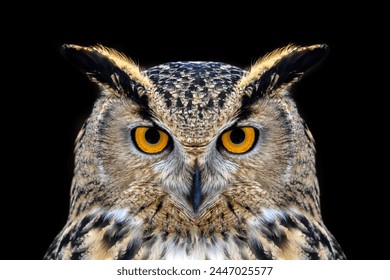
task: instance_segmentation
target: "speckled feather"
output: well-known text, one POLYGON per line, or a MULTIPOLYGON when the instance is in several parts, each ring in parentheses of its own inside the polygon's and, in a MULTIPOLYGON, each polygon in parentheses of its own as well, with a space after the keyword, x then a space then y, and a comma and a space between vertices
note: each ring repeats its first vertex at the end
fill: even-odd
POLYGON ((90 117, 82 128, 76 141, 75 156, 75 172, 72 184, 70 211, 67 223, 48 249, 45 259, 341 259, 345 257, 339 245, 323 223, 320 212, 318 183, 316 177, 314 139, 301 118, 289 93, 289 88, 324 55, 327 46, 319 45, 305 47, 289 46, 264 57, 248 71, 227 64, 214 62, 174 62, 161 65, 142 71, 131 61, 114 51, 103 47, 81 47, 67 44, 63 50, 64 55, 101 87, 101 93, 90 117), (129 132, 137 126, 152 126, 164 130, 172 139, 171 148, 154 155, 141 153, 132 142, 129 132), (258 142, 247 154, 233 155, 220 147, 219 138, 225 130, 238 126, 252 126, 261 131, 258 142), (197 208, 193 208, 194 169, 201 186, 201 199, 197 208))

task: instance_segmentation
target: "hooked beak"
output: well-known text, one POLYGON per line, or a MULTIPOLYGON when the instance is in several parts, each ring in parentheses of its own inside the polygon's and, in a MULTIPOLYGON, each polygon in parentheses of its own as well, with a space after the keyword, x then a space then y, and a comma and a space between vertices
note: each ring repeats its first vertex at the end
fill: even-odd
POLYGON ((193 210, 196 214, 202 201, 202 193, 201 176, 201 172, 197 164, 196 163, 194 170, 192 181, 192 185, 190 197, 190 200, 193 207, 193 210))

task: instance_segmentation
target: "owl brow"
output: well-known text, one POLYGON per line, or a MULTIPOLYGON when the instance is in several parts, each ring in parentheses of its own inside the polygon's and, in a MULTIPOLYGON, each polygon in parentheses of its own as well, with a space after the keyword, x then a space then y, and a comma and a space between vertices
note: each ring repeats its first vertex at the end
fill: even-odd
POLYGON ((139 106, 137 112, 139 116, 143 119, 147 120, 153 123, 155 123, 153 113, 147 104, 147 103, 140 104, 138 103, 136 104, 139 106))
POLYGON ((159 124, 158 120, 156 120, 156 116, 155 118, 153 114, 148 108, 140 108, 140 109, 138 112, 139 116, 143 119, 151 123, 152 124, 151 127, 156 128, 162 130, 166 132, 166 129, 162 128, 164 127, 160 125, 159 124))
POLYGON ((252 114, 253 113, 250 107, 251 106, 243 106, 239 111, 236 117, 236 119, 235 124, 236 124, 240 121, 247 120, 252 114))

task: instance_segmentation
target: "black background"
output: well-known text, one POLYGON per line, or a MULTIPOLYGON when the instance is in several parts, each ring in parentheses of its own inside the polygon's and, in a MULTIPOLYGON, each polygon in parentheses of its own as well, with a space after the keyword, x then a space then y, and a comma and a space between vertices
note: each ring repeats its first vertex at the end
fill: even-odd
POLYGON ((2 91, 3 103, 2 118, 3 160, 1 204, 3 219, 0 232, 3 247, 0 251, 0 259, 41 259, 50 243, 66 222, 73 165, 73 142, 82 123, 90 114, 96 95, 96 89, 82 73, 60 56, 59 49, 62 43, 89 45, 98 43, 115 48, 131 57, 145 67, 176 60, 207 60, 220 61, 246 67, 267 52, 290 43, 302 45, 324 43, 329 45, 330 53, 320 66, 303 79, 294 89, 294 97, 316 140, 318 168, 324 222, 339 241, 349 259, 386 259, 389 248, 386 226, 388 222, 386 170, 388 166, 387 150, 383 144, 388 126, 383 124, 387 119, 383 72, 375 64, 386 65, 386 47, 375 34, 381 21, 379 16, 369 23, 366 17, 370 11, 359 12, 337 7, 319 7, 297 13, 287 8, 282 16, 280 7, 240 8, 232 6, 229 11, 182 4, 180 12, 173 10, 167 12, 157 9, 158 16, 150 13, 148 8, 133 10, 117 6, 112 10, 101 7, 100 11, 79 12, 77 7, 58 8, 25 17, 20 16, 21 28, 17 28, 15 22, 3 23, 6 29, 2 35, 7 43, 2 44, 2 58, 3 64, 2 91), (197 14, 191 16, 189 10, 197 14))

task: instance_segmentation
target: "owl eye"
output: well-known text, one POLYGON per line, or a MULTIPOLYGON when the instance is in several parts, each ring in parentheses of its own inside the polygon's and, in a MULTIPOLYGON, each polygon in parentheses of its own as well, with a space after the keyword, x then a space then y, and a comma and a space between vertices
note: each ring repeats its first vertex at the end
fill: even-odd
POLYGON ((170 141, 168 134, 156 128, 150 127, 137 127, 132 131, 133 140, 138 148, 143 152, 150 154, 155 154, 160 152, 164 150, 169 145, 170 141))
POLYGON ((258 132, 255 128, 251 127, 238 127, 227 131, 223 133, 220 139, 221 145, 228 151, 235 154, 242 154, 249 151, 253 147, 256 142, 258 138, 258 132))

